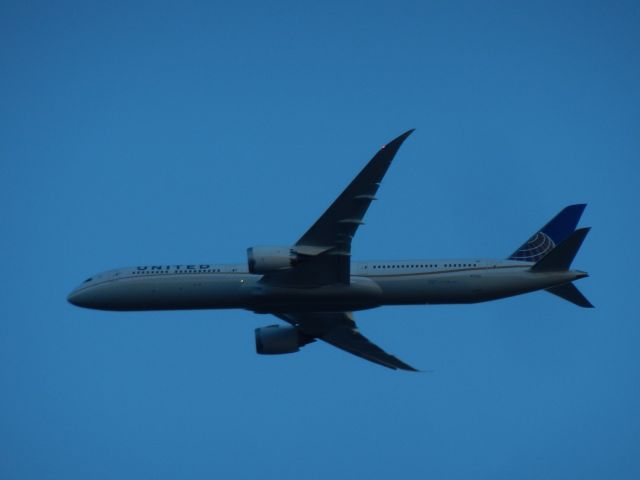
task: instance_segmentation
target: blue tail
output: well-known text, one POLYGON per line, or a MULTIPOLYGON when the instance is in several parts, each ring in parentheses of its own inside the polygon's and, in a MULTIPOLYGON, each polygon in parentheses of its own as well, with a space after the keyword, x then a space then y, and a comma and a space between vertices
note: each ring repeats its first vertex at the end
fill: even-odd
POLYGON ((537 232, 509 257, 510 260, 515 260, 533 262, 538 262, 556 246, 573 233, 587 204, 576 204, 565 208, 543 227, 537 232))

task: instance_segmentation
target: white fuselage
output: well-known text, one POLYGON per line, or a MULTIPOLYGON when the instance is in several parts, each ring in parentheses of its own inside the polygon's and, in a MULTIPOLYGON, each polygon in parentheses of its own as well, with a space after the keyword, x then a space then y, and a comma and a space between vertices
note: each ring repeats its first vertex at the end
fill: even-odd
POLYGON ((473 303, 487 301, 552 287, 587 276, 581 271, 535 272, 529 270, 533 263, 505 260, 406 260, 402 261, 372 261, 351 263, 351 284, 336 284, 317 287, 278 286, 261 281, 264 276, 249 273, 246 264, 203 264, 130 267, 106 272, 87 280, 69 295, 69 301, 79 306, 107 310, 152 310, 240 308, 265 313, 291 312, 352 311, 388 305, 473 303))

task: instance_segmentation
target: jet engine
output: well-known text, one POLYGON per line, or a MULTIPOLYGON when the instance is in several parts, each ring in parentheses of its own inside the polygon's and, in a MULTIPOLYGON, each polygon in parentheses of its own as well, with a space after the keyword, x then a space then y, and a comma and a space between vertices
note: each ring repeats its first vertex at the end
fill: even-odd
POLYGON ((249 272, 253 274, 263 274, 286 269, 291 268, 298 258, 297 253, 289 247, 250 247, 247 250, 249 272))
POLYGON ((256 352, 260 354, 281 354, 297 352, 303 346, 316 340, 301 333, 297 327, 289 326, 272 325, 255 329, 256 352))

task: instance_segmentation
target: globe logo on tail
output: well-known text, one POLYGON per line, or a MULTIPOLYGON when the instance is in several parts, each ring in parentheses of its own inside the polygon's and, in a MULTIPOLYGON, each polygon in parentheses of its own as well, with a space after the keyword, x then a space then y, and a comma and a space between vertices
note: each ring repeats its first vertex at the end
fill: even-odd
POLYGON ((510 259, 515 260, 533 262, 537 262, 552 250, 555 246, 555 244, 551 238, 543 232, 538 232, 532 237, 511 256, 510 259))

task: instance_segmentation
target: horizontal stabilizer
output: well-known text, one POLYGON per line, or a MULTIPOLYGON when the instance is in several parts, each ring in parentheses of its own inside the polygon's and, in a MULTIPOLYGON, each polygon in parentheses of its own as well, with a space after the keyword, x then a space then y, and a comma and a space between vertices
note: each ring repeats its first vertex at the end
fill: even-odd
POLYGON ((584 240, 590 228, 581 228, 574 232, 551 251, 530 269, 535 272, 556 271, 565 271, 569 269, 573 260, 584 240))
POLYGON ((546 289, 546 291, 577 305, 581 307, 588 308, 595 308, 589 301, 579 290, 573 283, 567 283, 559 286, 546 289))

